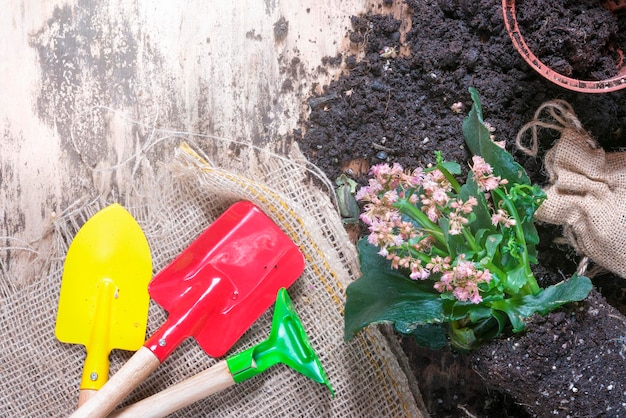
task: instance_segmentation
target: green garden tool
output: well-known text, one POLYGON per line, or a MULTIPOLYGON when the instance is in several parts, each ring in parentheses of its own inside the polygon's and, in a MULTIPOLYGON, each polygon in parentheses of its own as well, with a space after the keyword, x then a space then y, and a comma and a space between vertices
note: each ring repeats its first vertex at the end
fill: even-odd
POLYGON ((114 412, 110 417, 133 417, 152 418, 163 417, 210 395, 258 375, 274 365, 282 363, 317 382, 326 385, 334 396, 333 390, 326 376, 319 360, 311 345, 304 329, 285 288, 281 288, 277 295, 270 337, 264 341, 240 353, 221 361, 210 368, 198 374, 134 404, 114 412))

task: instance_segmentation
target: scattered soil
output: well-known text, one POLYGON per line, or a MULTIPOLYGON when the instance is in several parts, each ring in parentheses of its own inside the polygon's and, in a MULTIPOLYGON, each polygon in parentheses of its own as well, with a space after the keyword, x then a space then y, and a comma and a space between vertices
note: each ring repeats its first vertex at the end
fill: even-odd
POLYGON ((623 16, 618 16, 606 8, 598 6, 598 0, 569 0, 557 2, 547 2, 543 0, 517 0, 516 5, 517 18, 521 33, 529 47, 542 62, 561 74, 573 78, 591 80, 602 80, 616 75, 622 65, 623 57, 617 51, 626 49, 626 39, 620 30, 626 23, 623 16))
MULTIPOLYGON (((333 180, 345 172, 361 184, 366 184, 369 166, 383 162, 398 162, 408 168, 433 162, 435 150, 441 151, 445 159, 465 164, 470 156, 464 145, 461 124, 471 105, 468 87, 473 86, 480 92, 485 120, 495 128, 496 141, 501 139, 536 184, 546 183, 541 157, 557 137, 545 131, 540 135, 540 158, 532 158, 514 150, 514 138, 522 125, 531 120, 539 104, 558 97, 569 102, 588 131, 609 151, 623 146, 626 129, 626 91, 599 95, 585 95, 558 88, 535 73, 516 53, 504 28, 499 0, 407 0, 403 3, 385 1, 372 13, 352 18, 352 53, 324 60, 326 65, 335 65, 341 59, 345 74, 325 88, 323 94, 310 98, 311 112, 293 137, 305 154, 333 180), (390 15, 392 8, 405 11, 400 21, 390 15)), ((626 321, 622 315, 626 291, 623 279, 609 273, 593 279, 597 290, 586 300, 549 315, 530 319, 526 333, 502 338, 465 356, 445 350, 435 352, 421 348, 406 338, 403 343, 432 417, 626 416, 625 353, 620 337, 626 336, 626 321)), ((524 0, 523 6, 547 13, 557 4, 567 4, 568 13, 557 10, 548 17, 552 28, 534 36, 540 45, 554 45, 563 40, 581 43, 579 34, 584 33, 587 41, 573 48, 574 54, 562 57, 572 66, 572 73, 587 77, 605 77, 609 68, 598 64, 606 55, 598 45, 606 45, 606 39, 620 39, 619 24, 607 26, 606 11, 602 10, 603 31, 596 30, 593 0, 558 2, 542 0, 524 0), (575 2, 590 19, 572 18, 575 2)), ((561 230, 545 224, 539 227, 541 240, 535 273, 541 285, 556 283, 574 272, 580 259, 560 240, 561 230)), ((552 54, 561 54, 564 49, 553 48, 552 54)), ((357 226, 356 235, 364 233, 357 226)))

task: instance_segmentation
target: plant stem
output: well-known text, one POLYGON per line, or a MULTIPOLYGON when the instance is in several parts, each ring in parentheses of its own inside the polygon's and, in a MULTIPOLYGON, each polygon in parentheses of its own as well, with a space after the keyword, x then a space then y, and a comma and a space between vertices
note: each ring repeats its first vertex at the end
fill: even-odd
POLYGON ((460 185, 454 176, 446 169, 440 164, 438 164, 435 168, 439 169, 446 179, 449 181, 451 185, 454 189, 457 194, 460 192, 461 187, 460 185))
POLYGON ((434 236, 437 241, 444 245, 447 245, 445 240, 444 235, 439 226, 430 220, 425 213, 410 203, 409 203, 407 199, 400 199, 393 205, 403 213, 409 216, 419 223, 424 231, 434 236))
POLYGON ((481 249, 479 245, 477 244, 475 239, 474 237, 468 229, 469 228, 461 227, 462 231, 465 238, 474 252, 478 253, 481 249))
POLYGON ((507 275, 503 270, 496 266, 493 262, 489 261, 483 265, 492 273, 493 273, 504 280, 507 276, 507 275))
POLYGON ((522 246, 523 250, 520 255, 525 269, 527 280, 526 284, 520 289, 526 294, 536 294, 541 290, 531 270, 528 255, 528 251, 521 220, 516 208, 514 204, 502 190, 497 188, 492 190, 505 205, 508 212, 516 221, 514 228, 515 234, 518 241, 522 246))

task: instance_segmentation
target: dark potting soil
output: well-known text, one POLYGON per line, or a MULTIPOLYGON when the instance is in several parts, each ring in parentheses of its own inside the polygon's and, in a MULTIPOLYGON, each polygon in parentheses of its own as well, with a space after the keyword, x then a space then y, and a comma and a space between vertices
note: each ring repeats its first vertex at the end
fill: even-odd
POLYGON ((517 0, 516 5, 517 18, 521 33, 529 47, 542 62, 561 74, 573 78, 591 80, 602 80, 615 76, 622 65, 623 57, 618 51, 626 48, 626 38, 621 30, 626 29, 626 23, 623 13, 612 13, 609 9, 598 6, 599 0, 570 0, 555 2, 547 2, 543 0, 517 0))
MULTIPOLYGON (((545 131, 540 135, 540 157, 532 158, 515 150, 514 139, 521 126, 531 120, 537 107, 549 99, 560 98, 570 102, 582 123, 607 151, 624 146, 626 131, 626 91, 597 95, 581 94, 559 88, 535 73, 517 54, 504 28, 499 0, 399 0, 383 2, 369 14, 352 18, 352 54, 325 59, 324 65, 345 65, 345 74, 325 88, 324 94, 310 98, 310 114, 293 137, 308 158, 334 180, 343 172, 365 185, 369 167, 380 162, 398 162, 408 169, 434 161, 434 151, 440 150, 445 158, 466 166, 470 156, 464 145, 461 124, 471 105, 468 87, 476 87, 481 97, 485 119, 494 129, 496 140, 502 140, 535 183, 546 183, 541 158, 557 137, 545 131), (390 16, 392 7, 403 12, 400 20, 390 16)), ((626 335, 626 321, 619 311, 624 309, 625 280, 609 273, 594 279, 595 286, 604 296, 594 292, 587 300, 548 315, 531 319, 524 335, 505 336, 465 356, 445 350, 434 352, 419 347, 409 340, 402 341, 432 417, 520 417, 535 416, 608 417, 626 416, 625 346, 618 340, 626 335)), ((534 270, 541 285, 548 285, 570 276, 576 269, 580 258, 561 242, 559 228, 540 225, 539 265, 534 270)), ((588 42, 596 35, 588 27, 594 20, 571 19, 569 14, 556 13, 549 17, 553 30, 541 32, 536 41, 548 45, 571 39, 580 42, 577 33, 586 33, 588 42)), ((587 76, 598 71, 597 58, 576 63, 576 73, 587 76)), ((523 0, 544 14, 555 2, 544 0, 523 0)))

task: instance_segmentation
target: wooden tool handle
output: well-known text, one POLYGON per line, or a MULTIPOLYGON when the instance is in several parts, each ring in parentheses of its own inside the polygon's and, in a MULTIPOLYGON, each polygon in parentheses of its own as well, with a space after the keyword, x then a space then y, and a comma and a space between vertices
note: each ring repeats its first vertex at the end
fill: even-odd
POLYGON ((226 361, 221 361, 210 368, 194 376, 176 384, 152 396, 127 407, 114 412, 108 417, 125 418, 135 417, 148 418, 152 418, 163 417, 197 401, 227 388, 235 384, 235 382, 228 368, 226 361))
POLYGON ((89 389, 81 389, 79 392, 78 403, 77 407, 80 407, 93 397, 94 397, 97 392, 97 390, 89 389))
POLYGON ((147 348, 141 347, 129 360, 90 400, 80 407, 71 416, 71 418, 104 418, 135 388, 142 382, 159 366, 160 362, 158 358, 147 348))

